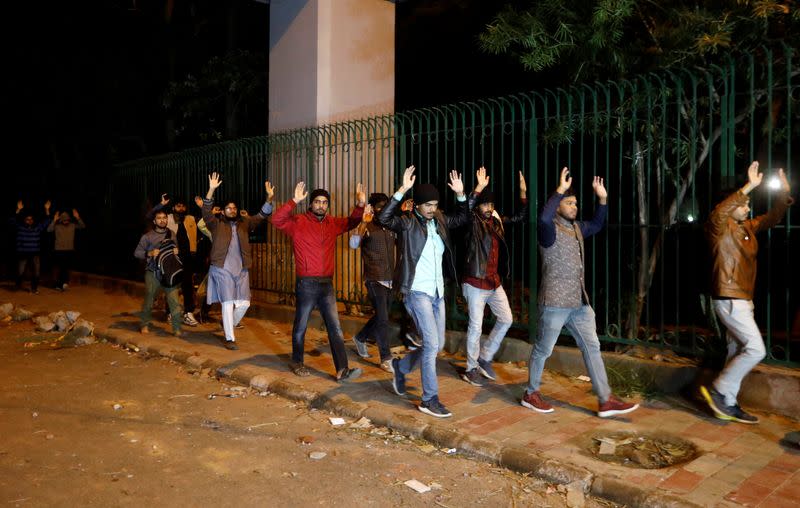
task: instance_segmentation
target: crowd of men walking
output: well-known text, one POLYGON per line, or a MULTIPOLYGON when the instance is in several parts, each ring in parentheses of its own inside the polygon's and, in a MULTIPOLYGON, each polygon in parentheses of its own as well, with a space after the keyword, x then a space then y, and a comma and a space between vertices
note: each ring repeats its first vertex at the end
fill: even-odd
MULTIPOLYGON (((459 280, 469 316, 466 341, 466 367, 460 378, 476 387, 498 378, 491 364, 514 319, 502 282, 510 276, 506 230, 529 221, 527 186, 523 173, 518 174, 519 203, 513 216, 498 212, 485 167, 477 169, 475 189, 467 195, 460 173, 451 170, 447 185, 455 195, 455 208, 447 214, 440 209, 440 190, 430 183, 417 183, 414 165, 404 171, 401 184, 391 196, 378 192, 367 196, 362 184, 357 184, 354 205, 348 217, 330 215, 331 195, 325 188, 308 191, 304 182, 297 183, 292 198, 274 210, 275 187, 264 181, 265 201, 254 216, 229 199, 215 204, 214 193, 223 184, 220 173, 209 174, 206 197, 194 197, 203 217, 198 222, 181 199, 171 200, 166 194, 148 215, 153 227, 142 235, 133 256, 145 262, 145 291, 140 331, 149 334, 154 302, 159 291, 165 293, 171 332, 180 337, 182 326, 197 326, 196 297, 200 299, 200 320, 207 319, 209 305, 220 303, 225 348, 237 350, 235 332, 250 305, 251 233, 267 220, 291 240, 296 271, 295 302, 290 369, 297 377, 311 374, 304 362, 304 340, 311 311, 318 309, 326 326, 337 382, 357 379, 362 369, 350 367, 338 313, 333 280, 337 237, 351 231, 350 248, 360 250, 366 288, 375 315, 352 338, 358 356, 369 358, 369 339, 377 343, 380 367, 389 374, 394 392, 404 397, 409 375, 419 367, 422 393, 419 411, 435 417, 451 417, 439 394, 436 360, 445 343, 445 279, 459 280), (403 357, 392 357, 387 334, 391 304, 399 296, 415 330, 403 357), (459 274, 455 258, 453 230, 464 228, 464 255, 459 274), (496 319, 486 339, 481 343, 486 305, 496 319), (306 211, 295 212, 307 198, 306 211), (413 189, 413 201, 405 197, 413 189), (203 278, 196 291, 194 281, 203 278)), ((584 240, 604 230, 609 198, 603 178, 595 176, 590 184, 598 203, 589 221, 578 221, 578 203, 568 167, 562 168, 558 185, 538 215, 538 246, 542 260, 536 336, 530 358, 528 383, 520 404, 534 411, 547 414, 555 410, 541 392, 543 369, 563 328, 567 328, 580 350, 598 402, 597 415, 602 418, 633 412, 639 406, 613 396, 601 353, 595 317, 584 282, 584 240)), ((711 253, 711 291, 714 309, 725 329, 728 351, 726 366, 712 384, 701 388, 701 394, 718 419, 755 424, 758 418, 744 411, 736 402, 742 379, 765 357, 765 345, 752 311, 758 249, 757 234, 779 224, 792 200, 789 183, 782 169, 776 175, 779 193, 767 214, 750 218, 749 195, 764 179, 756 161, 748 167, 746 185, 732 192, 714 209, 705 228, 711 253)), ((26 266, 31 270, 31 291, 37 292, 42 234, 45 229, 55 234, 56 289, 66 290, 76 230, 85 227, 77 211, 50 214, 50 201, 46 202, 44 219, 37 224, 19 201, 15 219, 19 288, 26 266)))

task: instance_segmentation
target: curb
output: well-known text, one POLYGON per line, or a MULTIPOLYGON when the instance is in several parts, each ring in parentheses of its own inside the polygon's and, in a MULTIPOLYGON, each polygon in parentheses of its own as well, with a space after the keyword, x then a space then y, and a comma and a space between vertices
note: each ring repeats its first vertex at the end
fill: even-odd
POLYGON ((578 484, 584 493, 625 505, 658 508, 700 508, 698 505, 662 492, 633 485, 617 478, 595 474, 584 468, 562 461, 546 458, 535 452, 520 446, 504 446, 492 440, 476 437, 438 422, 426 423, 406 414, 396 413, 386 408, 353 401, 350 397, 344 394, 338 394, 330 397, 278 376, 270 376, 254 366, 235 366, 219 365, 215 360, 164 345, 145 347, 111 329, 96 329, 96 336, 123 347, 137 348, 140 353, 165 357, 189 367, 196 371, 203 369, 213 371, 218 379, 225 379, 263 391, 269 391, 290 400, 307 403, 311 407, 354 419, 366 416, 374 425, 383 426, 415 438, 422 438, 440 447, 455 448, 463 454, 556 484, 578 484))

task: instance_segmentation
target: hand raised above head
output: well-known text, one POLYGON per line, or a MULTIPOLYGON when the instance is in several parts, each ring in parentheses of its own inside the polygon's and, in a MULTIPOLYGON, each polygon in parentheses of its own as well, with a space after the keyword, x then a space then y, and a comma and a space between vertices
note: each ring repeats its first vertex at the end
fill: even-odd
POLYGON ((608 194, 606 189, 604 185, 604 179, 600 177, 595 176, 593 180, 592 186, 598 198, 602 201, 607 199, 608 194))
POLYGON ((569 168, 565 167, 561 170, 560 181, 557 191, 560 194, 564 194, 571 187, 572 183, 572 176, 571 178, 569 168))
POLYGON ((458 195, 463 195, 464 187, 463 182, 461 178, 461 174, 456 170, 452 170, 449 174, 449 181, 448 186, 458 195))
POLYGON ((302 181, 297 183, 294 191, 294 195, 293 199, 295 203, 299 203, 305 199, 308 195, 306 188, 306 184, 302 181))
POLYGON ((222 181, 221 176, 220 174, 216 172, 212 172, 209 176, 209 188, 212 190, 216 189, 221 185, 222 181))

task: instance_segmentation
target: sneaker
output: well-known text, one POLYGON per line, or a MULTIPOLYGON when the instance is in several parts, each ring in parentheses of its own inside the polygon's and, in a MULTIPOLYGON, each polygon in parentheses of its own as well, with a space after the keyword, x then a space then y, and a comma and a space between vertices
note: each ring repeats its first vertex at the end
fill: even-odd
POLYGON ((406 333, 405 336, 408 341, 409 341, 410 345, 414 347, 414 349, 408 348, 411 350, 422 347, 422 344, 420 339, 414 335, 410 333, 406 333))
POLYGON ((184 314, 183 320, 183 324, 194 327, 199 325, 199 323, 195 318, 192 313, 193 312, 188 312, 184 314))
POLYGON ((310 371, 305 367, 303 363, 290 363, 290 369, 296 376, 301 377, 306 377, 310 375, 310 371))
POLYGON ((701 394, 714 414, 717 419, 728 421, 734 421, 742 423, 753 424, 758 423, 758 418, 745 412, 737 405, 729 406, 725 404, 724 396, 713 388, 708 388, 705 386, 701 386, 700 389, 701 394))
POLYGON ((235 325, 234 328, 237 329, 242 329, 246 327, 244 325, 241 320, 240 322, 235 325))
POLYGON ((31 294, 38 295, 39 293, 38 289, 31 289, 31 294))
POLYGON ((143 334, 148 334, 149 332, 149 327, 146 325, 140 327, 140 333, 143 334))
POLYGON ((235 341, 233 341, 225 340, 224 347, 228 350, 239 350, 238 346, 235 341))
POLYGON ((492 367, 492 362, 484 360, 480 357, 478 360, 478 372, 486 378, 490 380, 495 381, 497 377, 492 367))
POLYGON ((55 290, 59 292, 63 292, 64 291, 63 287, 59 286, 55 286, 54 289, 55 290))
POLYGON ((172 336, 178 337, 178 338, 183 336, 183 332, 180 330, 173 330, 172 334, 174 335, 172 336))
POLYGON ((406 394, 405 380, 405 376, 400 372, 399 363, 399 359, 394 359, 390 361, 393 372, 392 382, 392 386, 394 391, 397 395, 402 396, 406 394))
POLYGON ((598 412, 598 417, 603 418, 629 413, 635 411, 640 405, 633 403, 624 402, 611 395, 607 401, 603 403, 601 403, 598 412))
POLYGON ((536 391, 531 393, 525 393, 521 401, 521 405, 525 407, 541 413, 550 413, 554 411, 554 408, 542 398, 540 392, 536 391))
POLYGON ((370 358, 371 356, 368 351, 367 344, 359 340, 354 336, 352 340, 356 347, 357 353, 361 358, 370 358))
POLYGON ((345 369, 341 369, 337 374, 335 379, 339 382, 348 381, 352 381, 358 378, 362 374, 362 370, 359 368, 347 368, 345 369))
POLYGON ((61 287, 62 290, 67 290, 69 286, 68 285, 67 283, 64 283, 61 287))
POLYGON ((738 404, 731 407, 731 416, 733 420, 740 423, 751 424, 757 424, 759 421, 758 417, 750 414, 741 409, 741 408, 738 404))
POLYGON ((393 360, 389 359, 381 362, 380 367, 385 371, 390 373, 394 373, 394 369, 392 364, 393 360))
POLYGON ((418 408, 422 412, 429 415, 440 418, 452 417, 452 413, 448 411, 444 405, 438 400, 438 396, 434 396, 433 398, 428 401, 422 401, 418 408))
POLYGON ((465 370, 460 377, 465 381, 473 386, 482 387, 484 386, 481 376, 477 368, 469 370, 465 370))

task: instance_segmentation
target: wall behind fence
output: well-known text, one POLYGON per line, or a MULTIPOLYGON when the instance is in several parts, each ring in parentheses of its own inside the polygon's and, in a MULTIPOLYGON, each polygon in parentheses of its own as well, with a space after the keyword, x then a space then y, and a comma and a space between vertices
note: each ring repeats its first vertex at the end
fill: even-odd
MULTIPOLYGON (((356 183, 363 182, 368 192, 393 193, 406 166, 417 166, 417 181, 437 184, 445 211, 453 208, 454 196, 447 186, 447 172, 453 168, 463 172, 468 191, 473 187, 477 167, 487 167, 500 212, 509 215, 520 209, 518 171, 527 180, 530 223, 507 230, 512 275, 505 283, 515 317, 515 334, 534 337, 539 266, 535 225, 540 207, 557 186, 560 167, 571 168, 582 219, 591 218, 596 204, 590 181, 595 174, 604 177, 609 193, 608 229, 586 242, 586 278, 603 341, 624 344, 645 344, 699 356, 724 350, 709 304, 707 289, 708 271, 703 226, 722 189, 743 185, 748 162, 757 158, 769 177, 782 166, 792 179, 800 90, 794 78, 798 72, 789 49, 778 57, 766 52, 704 70, 674 69, 621 82, 577 86, 455 104, 245 139, 123 164, 116 168, 110 193, 112 209, 127 239, 141 234, 141 213, 165 191, 188 197, 206 194, 208 172, 221 171, 224 179, 216 199, 233 199, 254 212, 264 199, 263 181, 268 178, 277 188, 276 205, 291 198, 297 181, 331 191, 332 213, 345 216, 353 206, 356 183)), ((800 287, 800 272, 788 261, 800 256, 798 234, 791 210, 781 225, 761 237, 755 315, 768 343, 768 361, 789 365, 800 365, 800 303, 792 288, 800 287)), ((252 284, 291 304, 294 288, 294 269, 290 241, 269 225, 255 234, 252 284)), ((336 285, 339 301, 362 304, 366 299, 358 253, 347 248, 347 235, 341 236, 336 250, 336 285)), ((459 289, 448 294, 450 322, 467 319, 459 289)), ((764 185, 752 194, 754 214, 764 213, 771 205, 773 196, 764 185)), ((305 201, 296 212, 305 213, 305 201)))

